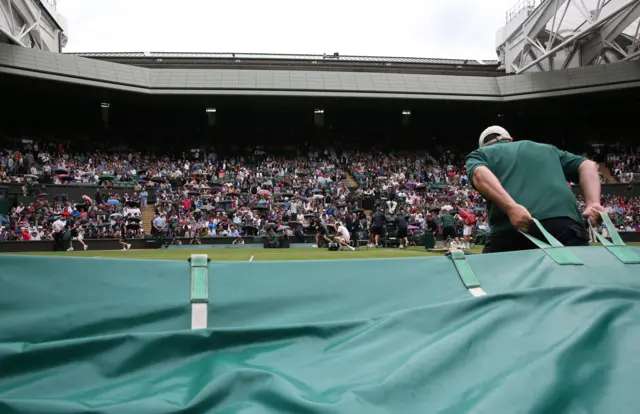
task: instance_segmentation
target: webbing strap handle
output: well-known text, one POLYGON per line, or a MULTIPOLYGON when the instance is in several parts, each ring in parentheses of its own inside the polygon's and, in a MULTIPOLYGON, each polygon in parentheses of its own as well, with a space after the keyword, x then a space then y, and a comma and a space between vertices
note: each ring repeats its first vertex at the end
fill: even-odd
POLYGON ((455 266, 459 276, 465 286, 473 296, 483 296, 487 293, 482 289, 480 284, 473 272, 466 259, 464 252, 459 250, 451 250, 451 258, 455 266))
POLYGON ((537 219, 533 218, 533 221, 536 225, 544 237, 548 240, 548 244, 538 239, 527 233, 520 232, 552 259, 557 263, 561 265, 582 265, 583 263, 561 243, 548 232, 537 219))
POLYGON ((210 260, 206 254, 192 254, 189 260, 190 264, 191 287, 190 291, 192 312, 191 329, 202 329, 207 328, 208 300, 208 264, 210 260))
POLYGON ((611 237, 611 241, 610 241, 593 228, 593 227, 589 221, 589 225, 597 240, 611 253, 622 262, 625 264, 640 264, 640 259, 624 242, 607 214, 603 212, 599 213, 611 237))

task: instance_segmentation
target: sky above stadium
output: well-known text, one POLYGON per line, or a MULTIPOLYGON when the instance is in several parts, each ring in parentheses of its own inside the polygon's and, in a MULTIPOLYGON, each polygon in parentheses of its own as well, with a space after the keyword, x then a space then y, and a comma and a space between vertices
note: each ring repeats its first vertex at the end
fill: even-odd
POLYGON ((505 12, 518 0, 396 0, 391 2, 375 0, 325 0, 318 2, 287 0, 260 1, 256 0, 233 1, 217 0, 58 0, 58 10, 68 21, 68 42, 65 52, 125 52, 129 51, 178 52, 237 52, 330 54, 334 53, 358 55, 483 59, 495 59, 495 33, 505 24, 505 12))

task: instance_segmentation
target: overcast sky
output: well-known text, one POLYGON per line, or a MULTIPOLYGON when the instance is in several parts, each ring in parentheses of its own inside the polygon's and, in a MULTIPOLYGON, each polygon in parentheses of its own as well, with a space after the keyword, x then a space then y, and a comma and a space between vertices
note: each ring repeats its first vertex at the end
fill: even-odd
POLYGON ((67 18, 69 42, 64 52, 120 52, 124 51, 308 53, 317 54, 338 52, 344 54, 449 58, 495 59, 495 33, 504 23, 506 10, 515 4, 517 0, 331 0, 315 1, 273 0, 269 1, 249 0, 58 0, 58 11, 67 18))

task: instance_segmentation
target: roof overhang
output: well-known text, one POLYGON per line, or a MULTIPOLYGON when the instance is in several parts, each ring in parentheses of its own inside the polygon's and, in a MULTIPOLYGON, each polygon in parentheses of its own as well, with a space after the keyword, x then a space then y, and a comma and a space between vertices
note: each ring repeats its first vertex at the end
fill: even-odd
POLYGON ((498 76, 504 74, 495 60, 489 61, 466 59, 444 59, 405 57, 378 57, 374 56, 290 54, 232 53, 186 53, 156 52, 115 52, 111 53, 74 53, 70 55, 105 61, 149 68, 169 69, 174 68, 211 69, 271 69, 321 71, 346 71, 433 74, 489 76, 498 76))
POLYGON ((640 87, 640 62, 625 62, 552 72, 528 73, 521 75, 493 77, 390 73, 381 73, 334 71, 297 71, 254 69, 151 69, 5 45, 0 45, 0 75, 2 73, 150 95, 265 96, 307 96, 311 97, 364 98, 481 101, 499 102, 622 89, 640 87))

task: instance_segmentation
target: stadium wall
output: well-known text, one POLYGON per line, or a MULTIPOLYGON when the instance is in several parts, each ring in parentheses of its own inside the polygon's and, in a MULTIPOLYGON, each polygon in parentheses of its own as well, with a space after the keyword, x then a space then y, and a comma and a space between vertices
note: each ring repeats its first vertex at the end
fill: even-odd
MULTIPOLYGON (((54 251, 54 242, 50 241, 4 241, 0 243, 0 253, 50 252, 54 251)), ((85 243, 90 246, 90 251, 117 250, 121 250, 122 248, 117 239, 84 239, 85 243)), ((138 250, 143 249, 154 249, 159 247, 153 239, 132 239, 127 241, 132 245, 132 249, 138 250)), ((233 237, 221 237, 209 237, 200 239, 203 246, 212 245, 221 245, 232 246, 233 237)), ((640 232, 619 232, 625 243, 640 243, 640 232)), ((260 237, 245 237, 245 246, 260 248, 264 246, 264 239, 260 237)), ((305 241, 310 244, 315 242, 314 235, 307 235, 305 241)), ((179 238, 183 246, 189 245, 190 238, 179 238)), ((291 242, 296 242, 291 240, 284 240, 282 248, 289 248, 291 242)), ((76 248, 80 246, 78 242, 75 243, 76 248)))
MULTIPOLYGON (((607 195, 617 196, 636 197, 640 197, 640 188, 636 186, 625 183, 621 183, 617 184, 602 184, 602 194, 607 195)), ((581 194, 581 190, 578 184, 571 188, 575 195, 581 194)))
MULTIPOLYGON (((0 253, 33 252, 49 252, 54 251, 54 241, 4 241, 0 243, 0 253)), ((118 239, 84 239, 85 243, 90 246, 90 250, 100 251, 103 250, 121 250, 122 248, 118 239)), ((155 240, 151 239, 131 239, 126 242, 132 245, 132 249, 154 249, 159 247, 155 240)), ((200 238, 202 245, 224 245, 231 246, 235 237, 230 237, 219 236, 217 237, 212 237, 200 238)), ((264 246, 264 239, 260 237, 254 237, 248 236, 244 237, 245 245, 254 245, 255 249, 264 246)), ((183 245, 189 245, 191 238, 179 238, 183 245)), ((310 243, 315 242, 314 236, 307 236, 305 242, 310 243)), ((289 248, 292 240, 286 240, 283 244, 282 248, 289 248)), ((76 242, 75 246, 79 248, 80 244, 76 242)))
MULTIPOLYGON (((73 200, 77 201, 81 200, 83 195, 94 196, 97 189, 101 189, 101 191, 119 195, 122 197, 126 193, 131 194, 135 191, 133 187, 125 188, 114 188, 106 189, 97 186, 83 185, 69 185, 43 184, 40 187, 40 191, 48 194, 48 196, 42 197, 48 200, 53 200, 59 194, 66 194, 69 200, 73 200)), ((9 197, 18 196, 18 202, 31 202, 35 200, 35 197, 29 196, 23 196, 22 185, 17 183, 10 183, 8 186, 8 193, 9 197)), ((145 189, 148 194, 151 199, 155 194, 155 189, 145 189)))
POLYGON ((232 95, 358 97, 491 101, 499 102, 640 87, 640 61, 624 62, 565 70, 494 77, 383 73, 267 70, 209 69, 151 69, 61 54, 40 51, 1 44, 0 49, 0 74, 17 75, 88 86, 154 95, 232 95))

